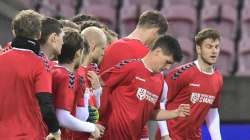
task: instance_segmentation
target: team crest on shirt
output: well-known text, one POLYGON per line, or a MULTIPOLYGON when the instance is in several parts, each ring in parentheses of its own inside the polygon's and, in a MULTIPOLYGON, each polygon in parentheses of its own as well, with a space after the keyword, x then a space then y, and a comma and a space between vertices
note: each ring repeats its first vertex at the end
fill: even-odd
POLYGON ((193 104, 198 103, 202 103, 213 104, 214 100, 215 100, 215 96, 208 95, 206 94, 196 93, 192 93, 190 100, 193 104))
POLYGON ((142 88, 138 88, 137 93, 136 95, 138 99, 142 101, 142 100, 146 100, 149 101, 154 104, 156 103, 159 97, 159 96, 156 95, 147 90, 142 88))

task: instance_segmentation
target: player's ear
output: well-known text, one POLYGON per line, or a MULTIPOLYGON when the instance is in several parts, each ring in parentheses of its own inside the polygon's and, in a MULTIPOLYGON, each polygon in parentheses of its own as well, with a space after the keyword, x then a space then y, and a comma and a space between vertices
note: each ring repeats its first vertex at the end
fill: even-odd
POLYGON ((196 50, 197 54, 200 54, 201 52, 201 46, 197 44, 196 45, 196 50))
POLYGON ((15 31, 13 29, 12 32, 13 37, 16 37, 15 31))
POLYGON ((90 41, 89 44, 90 48, 90 52, 93 52, 94 51, 96 47, 96 43, 94 41, 90 41))
POLYGON ((47 40, 47 42, 54 42, 52 43, 56 42, 56 33, 51 33, 53 34, 50 34, 47 40))
POLYGON ((77 59, 81 57, 81 53, 82 51, 81 50, 83 49, 80 49, 76 51, 74 58, 77 59))
POLYGON ((41 39, 41 33, 40 31, 37 37, 37 40, 41 39))
POLYGON ((157 55, 157 56, 161 54, 162 53, 162 49, 158 47, 158 49, 157 47, 154 51, 155 55, 157 55))

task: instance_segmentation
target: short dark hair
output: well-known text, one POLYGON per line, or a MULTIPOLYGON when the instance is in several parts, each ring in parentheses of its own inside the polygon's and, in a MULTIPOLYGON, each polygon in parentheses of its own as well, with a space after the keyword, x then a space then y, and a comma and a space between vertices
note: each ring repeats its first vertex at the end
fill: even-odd
POLYGON ((83 40, 79 32, 78 33, 75 29, 67 28, 67 30, 65 30, 65 34, 63 38, 64 44, 63 43, 61 53, 58 57, 58 60, 60 64, 65 63, 69 63, 73 62, 75 55, 78 50, 83 49, 83 40))
POLYGON ((69 20, 66 20, 62 19, 58 21, 62 24, 63 28, 67 27, 72 28, 78 30, 79 30, 80 33, 80 29, 79 25, 78 25, 75 23, 69 20))
POLYGON ((217 30, 210 28, 206 28, 202 29, 200 32, 199 31, 195 37, 195 43, 200 46, 201 46, 202 42, 206 39, 210 38, 214 40, 218 39, 219 41, 220 39, 220 34, 217 30))
POLYGON ((79 14, 75 16, 70 20, 79 25, 80 24, 85 21, 92 20, 98 20, 92 16, 84 14, 79 14))
POLYGON ((109 43, 110 45, 113 41, 113 38, 118 38, 118 34, 112 30, 111 30, 107 28, 107 29, 104 30, 105 35, 106 35, 108 45, 109 43))
POLYGON ((168 28, 168 24, 165 18, 160 12, 156 11, 148 10, 150 11, 146 11, 139 17, 139 21, 137 25, 137 26, 141 27, 152 28, 159 28, 159 29, 158 33, 161 34, 165 34, 168 28))
POLYGON ((107 26, 100 22, 95 20, 87 20, 89 21, 85 21, 80 24, 80 27, 81 31, 87 28, 88 27, 94 26, 99 28, 103 28, 103 29, 107 28, 107 26))
POLYGON ((54 19, 55 18, 46 17, 46 18, 42 20, 42 30, 41 39, 38 41, 42 44, 45 44, 47 41, 49 37, 52 33, 56 33, 58 36, 62 31, 62 29, 63 27, 58 20, 54 19))
POLYGON ((33 39, 38 38, 41 32, 41 23, 42 15, 32 10, 22 10, 16 15, 12 21, 12 30, 14 30, 16 36, 26 37, 29 38, 33 39))
POLYGON ((180 45, 178 41, 178 40, 171 36, 167 35, 163 35, 159 37, 155 42, 152 48, 151 47, 151 51, 152 51, 158 48, 161 48, 164 54, 169 54, 167 55, 172 54, 173 56, 173 58, 175 62, 179 62, 181 61, 183 56, 182 53, 180 45))

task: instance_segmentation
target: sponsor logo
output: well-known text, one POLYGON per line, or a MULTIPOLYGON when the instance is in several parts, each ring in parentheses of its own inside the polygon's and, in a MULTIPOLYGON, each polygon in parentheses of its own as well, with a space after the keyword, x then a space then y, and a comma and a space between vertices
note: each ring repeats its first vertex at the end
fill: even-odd
POLYGON ((208 95, 206 94, 196 93, 192 93, 191 98, 190 99, 193 104, 198 103, 202 103, 213 104, 214 100, 215 100, 215 96, 208 95))
POLYGON ((137 93, 136 95, 139 100, 146 100, 154 104, 157 102, 159 96, 156 95, 147 90, 142 88, 138 88, 137 93))

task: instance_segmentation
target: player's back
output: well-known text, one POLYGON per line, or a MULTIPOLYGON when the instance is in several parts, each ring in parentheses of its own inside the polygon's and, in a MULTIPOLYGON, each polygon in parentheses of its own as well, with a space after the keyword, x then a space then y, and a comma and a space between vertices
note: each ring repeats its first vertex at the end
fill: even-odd
POLYGON ((37 90, 35 87, 39 88, 39 86, 34 83, 38 80, 36 76, 40 73, 36 70, 43 68, 43 63, 42 59, 30 50, 12 49, 5 49, 5 51, 1 52, 0 55, 0 92, 0 137, 4 139, 13 140, 18 140, 35 139, 39 140, 45 137, 45 127, 42 122, 42 118, 37 100, 35 94, 37 90))
POLYGON ((141 41, 134 39, 122 38, 111 44, 105 51, 103 59, 100 66, 100 71, 102 72, 107 69, 117 64, 123 60, 134 59, 136 59, 141 58, 145 56, 149 50, 141 41))

